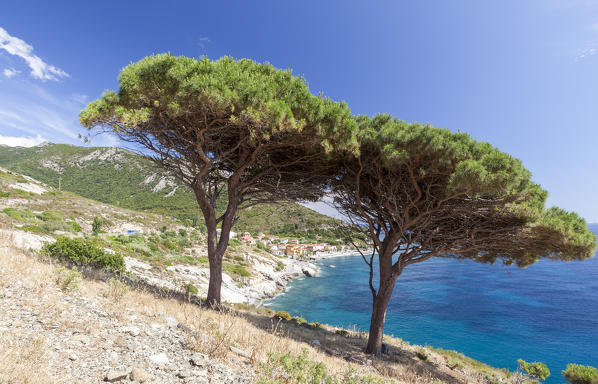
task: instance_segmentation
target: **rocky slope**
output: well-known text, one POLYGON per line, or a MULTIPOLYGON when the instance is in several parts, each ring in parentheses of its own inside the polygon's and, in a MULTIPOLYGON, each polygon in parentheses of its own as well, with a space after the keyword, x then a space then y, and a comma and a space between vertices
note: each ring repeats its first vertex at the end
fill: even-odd
POLYGON ((277 319, 254 311, 212 311, 183 300, 128 287, 117 281, 82 277, 75 272, 40 258, 36 254, 17 249, 14 235, 1 232, 0 237, 0 319, 0 382, 18 384, 128 382, 161 383, 281 383, 298 384, 317 375, 335 384, 413 383, 424 384, 506 383, 506 374, 454 352, 414 346, 389 336, 386 341, 390 347, 389 353, 379 359, 361 353, 366 342, 366 335, 358 332, 277 319))
MULTIPOLYGON (((93 217, 101 217, 105 224, 103 228, 105 233, 98 236, 108 251, 125 254, 127 270, 134 277, 149 285, 180 292, 185 284, 191 284, 198 288, 200 297, 207 294, 209 271, 207 264, 207 252, 203 235, 193 228, 186 227, 178 222, 153 214, 125 210, 61 192, 32 178, 0 169, 0 190, 8 196, 0 197, 0 216, 10 226, 2 231, 12 234, 16 245, 25 250, 31 249, 37 251, 46 243, 54 241, 55 236, 80 237, 91 231, 93 217), (148 247, 166 244, 171 248, 153 250, 148 247), (73 230, 72 222, 80 225, 80 230, 73 230), (167 236, 162 232, 165 227, 170 229, 167 236), (175 232, 185 233, 184 238, 175 232), (136 233, 129 237, 128 232, 136 233)), ((313 276, 318 275, 318 267, 311 263, 285 258, 278 258, 251 246, 235 245, 229 249, 227 261, 228 265, 242 267, 247 270, 247 276, 223 273, 222 300, 232 303, 242 303, 259 304, 261 300, 274 296, 284 288, 287 282, 294 277, 306 275, 313 276)))

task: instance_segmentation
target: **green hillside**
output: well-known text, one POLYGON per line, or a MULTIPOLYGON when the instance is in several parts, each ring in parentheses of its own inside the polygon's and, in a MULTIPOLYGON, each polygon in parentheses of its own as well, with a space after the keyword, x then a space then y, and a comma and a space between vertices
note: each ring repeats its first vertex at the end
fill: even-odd
MULTIPOLYGON (((46 144, 29 148, 0 146, 0 166, 32 177, 56 188, 60 182, 62 190, 69 191, 91 199, 130 209, 153 212, 174 217, 191 225, 196 224, 201 227, 202 220, 194 197, 191 191, 148 159, 125 149, 109 147, 82 147, 64 144, 46 144)), ((256 206, 240 213, 240 218, 235 227, 235 231, 266 232, 291 235, 311 238, 320 237, 329 239, 340 237, 335 220, 297 204, 286 203, 282 204, 256 206)))

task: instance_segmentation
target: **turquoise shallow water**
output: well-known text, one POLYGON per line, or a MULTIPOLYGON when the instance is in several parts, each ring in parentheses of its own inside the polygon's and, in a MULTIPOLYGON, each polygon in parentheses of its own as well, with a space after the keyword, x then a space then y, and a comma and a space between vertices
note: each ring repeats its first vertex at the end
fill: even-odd
MULTIPOLYGON (((546 363, 552 373, 546 383, 563 383, 560 373, 569 362, 598 366, 598 256, 583 262, 563 262, 544 260, 524 269, 443 259, 437 259, 408 267, 397 282, 387 313, 386 332, 413 343, 455 350, 496 367, 515 369, 518 358, 546 363)), ((274 310, 286 310, 296 316, 336 326, 353 327, 368 331, 371 305, 371 296, 367 283, 367 267, 359 256, 326 259, 321 261, 322 275, 317 278, 301 278, 291 283, 289 291, 266 303, 274 310), (331 263, 337 268, 328 268, 331 263)))

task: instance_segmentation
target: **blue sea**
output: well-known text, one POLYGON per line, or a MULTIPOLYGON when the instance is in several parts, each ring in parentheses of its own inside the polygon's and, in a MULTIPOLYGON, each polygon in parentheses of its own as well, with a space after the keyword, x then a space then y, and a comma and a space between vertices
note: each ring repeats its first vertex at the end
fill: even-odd
MULTIPOLYGON (((570 363, 598 366, 598 256, 582 262, 564 262, 544 260, 524 269, 445 259, 435 259, 407 267, 398 280, 388 309, 385 333, 399 337, 412 343, 456 350, 492 366, 513 370, 517 369, 516 359, 544 362, 552 372, 546 383, 563 383, 560 372, 570 363)), ((285 310, 295 316, 301 316, 311 321, 368 331, 372 301, 367 282, 367 267, 359 255, 320 260, 322 275, 316 278, 300 278, 290 283, 288 292, 269 301, 267 305, 276 310, 285 310)), ((593 226, 594 232, 598 231, 598 226, 593 226)))

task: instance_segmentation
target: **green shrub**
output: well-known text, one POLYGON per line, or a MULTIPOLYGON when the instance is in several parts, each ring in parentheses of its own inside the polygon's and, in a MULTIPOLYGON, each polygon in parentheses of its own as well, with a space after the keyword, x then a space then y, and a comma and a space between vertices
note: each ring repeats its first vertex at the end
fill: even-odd
POLYGON ((63 221, 46 221, 41 223, 38 227, 39 227, 41 232, 44 233, 52 233, 56 231, 66 232, 70 232, 72 231, 72 227, 67 223, 63 221))
POLYGON ((21 210, 13 208, 6 208, 2 211, 10 217, 17 220, 21 221, 25 221, 29 219, 34 219, 37 215, 27 210, 21 210))
POLYGON ((148 243, 147 245, 151 252, 155 254, 160 252, 160 249, 156 244, 152 243, 148 243))
POLYGON ((321 329, 325 328, 323 326, 320 322, 313 322, 308 324, 311 328, 317 329, 321 329))
POLYGON ((77 222, 73 221, 68 221, 67 224, 68 225, 71 227, 73 232, 77 233, 82 231, 82 228, 77 222))
POLYGON ((531 377, 543 380, 550 376, 550 372, 546 365, 540 362, 529 363, 521 359, 517 360, 517 361, 521 370, 531 377))
POLYGON ((337 329, 336 331, 335 329, 335 334, 342 336, 348 336, 349 334, 349 332, 347 330, 343 329, 337 329))
POLYGON ((285 267, 285 264, 283 262, 279 261, 277 261, 277 265, 275 269, 273 269, 277 272, 278 272, 282 271, 285 267))
POLYGON ((151 249, 149 246, 142 243, 135 242, 131 242, 126 245, 127 249, 136 253, 141 254, 145 256, 152 256, 153 254, 151 249))
POLYGON ((99 234, 103 225, 103 220, 96 216, 93 218, 92 227, 92 233, 95 235, 99 234))
POLYGON ((277 318, 289 321, 293 318, 292 317, 288 312, 284 311, 279 311, 275 313, 274 317, 278 317, 277 318))
POLYGON ((37 218, 43 221, 61 221, 63 220, 63 216, 61 212, 55 211, 45 211, 41 213, 43 214, 37 215, 37 218))
POLYGON ((598 371, 595 367, 576 364, 568 364, 566 370, 563 370, 562 373, 563 377, 571 384, 598 384, 598 371))
POLYGON ((276 353, 270 354, 267 362, 262 367, 266 372, 268 379, 280 379, 285 381, 269 381, 264 377, 258 382, 265 383, 302 383, 317 384, 331 382, 328 378, 327 369, 325 365, 321 362, 316 362, 309 360, 307 351, 304 349, 300 355, 295 356, 290 353, 276 353))
POLYGON ((328 373, 326 365, 322 362, 314 361, 310 359, 307 351, 303 350, 300 355, 294 355, 290 353, 270 353, 266 362, 260 365, 260 375, 256 383, 263 384, 366 384, 381 384, 383 380, 374 378, 370 376, 359 376, 355 370, 351 369, 347 371, 342 375, 333 375, 328 373))
POLYGON ((426 361, 428 360, 428 356, 424 348, 420 347, 416 350, 416 354, 418 358, 424 361, 426 361))
POLYGON ((189 296, 196 295, 198 294, 198 288, 196 287, 192 284, 185 284, 183 288, 185 292, 185 294, 189 296))
POLYGON ((72 239, 65 237, 58 237, 55 243, 47 244, 42 248, 41 252, 46 255, 67 262, 71 262, 77 265, 90 265, 99 268, 107 269, 113 271, 123 271, 125 267, 124 258, 120 255, 107 253, 101 248, 97 246, 89 239, 72 239))
POLYGON ((76 267, 69 269, 62 267, 54 270, 55 278, 56 283, 62 291, 68 292, 77 290, 79 284, 81 280, 81 274, 76 267))
POLYGON ((24 225, 20 228, 25 231, 44 234, 50 234, 56 231, 67 232, 72 232, 72 227, 67 223, 63 221, 48 221, 46 222, 42 222, 38 224, 30 224, 24 225))
POLYGON ((132 239, 129 237, 122 234, 121 234, 114 238, 113 237, 113 241, 120 244, 126 244, 132 242, 132 239))
POLYGON ((175 243, 167 239, 165 239, 164 241, 163 239, 162 245, 166 248, 170 250, 174 250, 178 249, 178 245, 175 243))
POLYGON ((223 271, 232 273, 242 277, 248 277, 250 276, 250 272, 245 268, 245 266, 234 264, 227 263, 223 263, 223 271))
POLYGON ((109 281, 108 291, 107 289, 105 296, 111 299, 116 303, 119 303, 124 296, 129 292, 129 286, 125 284, 119 280, 112 277, 109 281))
POLYGON ((298 324, 305 324, 308 322, 302 317, 295 317, 293 320, 298 324))
POLYGON ((446 362, 450 369, 458 369, 463 368, 463 366, 462 362, 456 359, 450 358, 452 357, 447 357, 446 360, 446 362))
POLYGON ((9 193, 4 191, 0 191, 0 198, 5 198, 10 196, 10 194, 9 193))
POLYGON ((229 245, 230 247, 234 247, 238 246, 242 244, 242 242, 236 239, 230 239, 229 241, 229 245))
POLYGON ((179 232, 179 236, 183 237, 187 237, 187 232, 186 230, 181 228, 180 230, 179 228, 178 234, 179 232))

